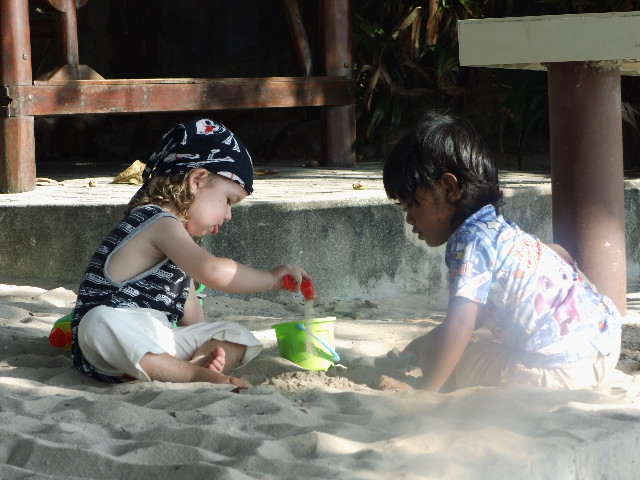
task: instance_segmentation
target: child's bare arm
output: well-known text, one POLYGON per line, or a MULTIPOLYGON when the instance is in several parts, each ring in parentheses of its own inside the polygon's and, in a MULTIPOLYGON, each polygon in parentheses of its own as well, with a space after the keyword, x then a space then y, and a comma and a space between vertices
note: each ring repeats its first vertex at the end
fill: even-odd
POLYGON ((214 256, 196 244, 179 222, 170 218, 159 220, 149 228, 154 228, 154 234, 152 240, 154 245, 196 281, 209 287, 231 293, 255 293, 284 288, 283 277, 288 274, 293 277, 298 286, 302 280, 311 280, 311 276, 305 271, 297 266, 285 265, 276 268, 270 271, 258 269, 242 264, 231 259, 214 256))
POLYGON ((433 332, 436 336, 431 344, 432 348, 418 357, 422 359, 421 365, 423 376, 422 388, 426 390, 437 391, 442 387, 454 370, 461 358, 476 328, 476 320, 478 312, 478 306, 475 302, 459 297, 454 297, 449 303, 445 321, 433 332))

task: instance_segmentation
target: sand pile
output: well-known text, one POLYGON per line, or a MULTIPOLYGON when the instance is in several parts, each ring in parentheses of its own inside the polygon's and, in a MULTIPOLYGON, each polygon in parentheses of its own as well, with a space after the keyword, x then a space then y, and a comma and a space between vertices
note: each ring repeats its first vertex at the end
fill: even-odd
POLYGON ((272 324, 302 318, 302 300, 285 303, 209 296, 204 300, 208 318, 242 322, 257 334, 266 347, 257 359, 235 373, 253 386, 236 394, 231 387, 202 384, 173 384, 133 382, 116 386, 98 383, 74 370, 67 353, 48 344, 47 336, 55 320, 69 312, 75 300, 74 287, 54 285, 36 279, 28 285, 0 284, 0 478, 5 480, 29 478, 226 479, 370 479, 605 478, 636 478, 635 457, 640 446, 640 385, 633 374, 640 368, 640 345, 637 325, 626 325, 624 357, 616 379, 599 391, 556 392, 530 388, 474 388, 447 394, 420 392, 381 392, 371 388, 380 374, 416 375, 397 358, 398 349, 442 320, 442 300, 417 296, 391 299, 321 300, 316 306, 317 316, 335 316, 336 347, 343 360, 326 372, 307 372, 279 356, 272 324))

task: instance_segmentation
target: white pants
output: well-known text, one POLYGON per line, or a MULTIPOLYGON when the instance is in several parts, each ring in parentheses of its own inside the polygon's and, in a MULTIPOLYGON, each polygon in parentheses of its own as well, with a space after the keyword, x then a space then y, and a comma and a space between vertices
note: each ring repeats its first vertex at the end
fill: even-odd
POLYGON ((83 318, 78 327, 78 343, 85 357, 95 368, 98 373, 113 376, 119 376, 126 374, 138 379, 150 381, 149 377, 140 366, 140 361, 146 353, 161 354, 167 353, 179 359, 189 361, 200 346, 212 339, 240 344, 247 347, 241 365, 246 364, 262 351, 262 344, 249 330, 239 324, 231 322, 203 322, 184 327, 173 328, 164 313, 156 310, 144 308, 115 308, 104 306, 98 306, 89 311, 83 318))

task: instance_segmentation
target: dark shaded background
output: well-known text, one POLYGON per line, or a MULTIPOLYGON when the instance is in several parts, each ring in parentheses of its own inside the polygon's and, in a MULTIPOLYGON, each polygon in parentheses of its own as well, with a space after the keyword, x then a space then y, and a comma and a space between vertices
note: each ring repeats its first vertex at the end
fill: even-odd
MULTIPOLYGON (((290 76, 299 74, 279 0, 91 0, 78 11, 79 62, 87 65, 106 78, 239 77, 290 76)), ((243 139, 257 163, 286 162, 305 164, 311 160, 321 160, 319 108, 283 108, 204 112, 67 116, 36 119, 36 155, 38 163, 79 161, 132 163, 136 159, 145 160, 162 134, 176 123, 200 114, 210 116, 224 123, 243 139)), ((483 90, 483 85, 506 85, 513 89, 533 75, 544 85, 546 81, 546 72, 460 68, 459 78, 464 78, 468 85, 478 81, 478 93, 461 97, 471 118, 499 153, 500 167, 514 168, 517 142, 507 128, 504 138, 499 138, 501 116, 496 96, 490 88, 483 90)), ((545 170, 549 168, 548 149, 548 125, 542 121, 528 136, 522 168, 526 170, 545 170)), ((34 78, 56 67, 56 45, 51 37, 32 38, 34 78)), ((318 59, 318 1, 301 0, 299 4, 310 41, 314 58, 318 59)), ((640 168, 640 140, 637 127, 624 124, 625 168, 640 168)), ((381 161, 385 153, 385 145, 375 144, 376 139, 366 139, 359 131, 357 149, 359 162, 381 161)), ((623 100, 640 106, 640 88, 637 78, 623 77, 623 100)), ((412 99, 413 105, 406 114, 407 119, 418 118, 424 106, 412 99)), ((52 15, 32 6, 31 11, 32 20, 45 20, 52 15)))

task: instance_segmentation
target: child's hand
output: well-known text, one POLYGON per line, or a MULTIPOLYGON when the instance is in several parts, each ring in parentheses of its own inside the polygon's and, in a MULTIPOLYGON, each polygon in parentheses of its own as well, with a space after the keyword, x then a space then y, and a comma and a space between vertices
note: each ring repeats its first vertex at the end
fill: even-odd
POLYGON ((312 277, 304 270, 299 267, 290 265, 282 265, 270 271, 274 278, 274 284, 273 289, 276 290, 289 289, 296 293, 300 293, 301 282, 312 281, 312 277), (293 288, 289 288, 285 283, 285 277, 290 276, 293 281, 293 288))
POLYGON ((406 383, 401 381, 385 375, 381 375, 378 382, 377 388, 382 391, 395 390, 402 390, 404 391, 413 390, 413 387, 406 383))

